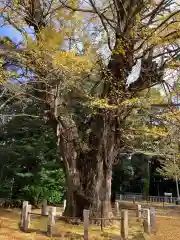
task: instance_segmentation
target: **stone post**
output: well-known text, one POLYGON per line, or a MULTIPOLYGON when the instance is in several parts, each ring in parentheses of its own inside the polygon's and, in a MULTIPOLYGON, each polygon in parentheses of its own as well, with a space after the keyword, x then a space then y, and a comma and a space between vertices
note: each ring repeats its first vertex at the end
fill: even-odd
POLYGON ((142 209, 140 204, 138 204, 137 207, 137 216, 139 222, 141 218, 141 213, 142 209))
POLYGON ((84 224, 84 240, 88 240, 88 234, 89 220, 89 210, 85 210, 85 208, 83 212, 84 224))
POLYGON ((119 216, 120 212, 119 207, 119 201, 116 200, 115 203, 115 212, 116 216, 119 216))
POLYGON ((47 227, 47 235, 50 237, 52 237, 53 232, 53 228, 55 225, 56 208, 57 207, 51 207, 48 212, 48 216, 47 227))
POLYGON ((151 207, 150 210, 150 221, 151 233, 156 233, 156 217, 155 208, 151 207))
POLYGON ((43 200, 42 204, 41 215, 43 216, 47 215, 47 200, 43 200))
POLYGON ((64 200, 63 205, 63 211, 65 211, 66 205, 66 200, 64 200))
POLYGON ((122 210, 121 215, 121 238, 124 240, 128 239, 128 210, 122 210))
POLYGON ((20 227, 22 229, 23 229, 24 223, 25 210, 26 210, 28 203, 28 201, 23 201, 21 213, 20 227))
POLYGON ((143 210, 144 218, 143 224, 144 228, 144 232, 148 234, 150 234, 150 210, 149 209, 145 209, 143 210))
POLYGON ((27 232, 29 227, 30 227, 30 218, 31 210, 32 206, 30 205, 26 205, 25 208, 24 216, 23 223, 23 231, 26 232, 27 232))

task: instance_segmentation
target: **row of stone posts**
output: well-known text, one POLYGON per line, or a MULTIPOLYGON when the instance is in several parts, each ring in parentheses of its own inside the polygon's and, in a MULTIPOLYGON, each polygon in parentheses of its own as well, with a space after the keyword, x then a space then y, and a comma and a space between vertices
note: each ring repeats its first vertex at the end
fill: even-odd
MULTIPOLYGON (((137 207, 136 213, 137 221, 141 222, 142 220, 143 222, 143 224, 144 232, 148 234, 157 232, 156 231, 156 219, 155 208, 151 207, 150 209, 146 208, 143 208, 142 210, 142 206, 139 204, 136 205, 137 207)), ((118 217, 120 213, 119 201, 116 201, 115 204, 115 212, 118 217)))
MULTIPOLYGON (((30 226, 31 214, 46 216, 48 216, 47 225, 47 235, 51 237, 53 233, 53 229, 55 225, 56 211, 56 207, 50 207, 47 215, 47 201, 44 200, 42 204, 41 214, 32 213, 31 210, 31 205, 29 205, 27 201, 24 201, 23 203, 21 215, 21 219, 20 226, 23 231, 26 232, 30 226)), ((154 208, 146 209, 142 209, 141 205, 137 205, 136 216, 138 221, 143 221, 144 232, 148 234, 153 233, 156 231, 156 221, 155 210, 154 208)), ((122 240, 128 239, 128 210, 121 210, 120 212, 119 204, 117 201, 115 205, 116 215, 119 216, 116 220, 120 220, 121 224, 120 229, 120 235, 122 240)), ((90 220, 89 215, 89 210, 84 209, 83 213, 84 223, 84 240, 88 240, 88 236, 89 220, 90 220)), ((66 205, 66 201, 65 200, 63 208, 65 209, 66 205)))
POLYGON ((156 219, 155 208, 151 207, 149 210, 148 208, 142 209, 142 208, 140 204, 138 204, 137 207, 137 215, 138 221, 142 221, 140 220, 143 219, 143 222, 144 232, 148 234, 153 233, 157 232, 156 231, 156 219))
MULTIPOLYGON (((24 201, 23 203, 21 215, 20 228, 25 232, 27 232, 30 227, 31 221, 31 215, 36 213, 32 213, 31 210, 32 209, 31 205, 28 204, 28 201, 24 201)), ((57 207, 50 207, 48 212, 47 229, 47 235, 51 237, 52 236, 53 228, 55 224, 56 208, 57 207)), ((42 211, 40 215, 47 216, 47 212, 45 210, 45 204, 43 209, 42 207, 42 211)), ((38 215, 37 213, 36 215, 38 215)))
MULTIPOLYGON (((47 236, 52 237, 55 224, 56 216, 56 207, 50 207, 47 215, 47 201, 43 201, 42 206, 41 213, 39 214, 31 212, 31 205, 28 204, 28 201, 24 201, 23 203, 21 215, 21 220, 20 225, 21 229, 25 232, 27 232, 30 227, 31 221, 31 215, 35 214, 36 215, 37 215, 48 216, 47 225, 47 236)), ((115 220, 120 220, 121 224, 120 229, 120 235, 122 240, 128 239, 128 210, 122 210, 121 213, 121 217, 115 220)), ((86 208, 83 212, 84 234, 84 240, 88 240, 89 238, 88 239, 89 220, 90 222, 89 214, 89 210, 86 210, 86 208)), ((64 204, 64 209, 65 207, 65 202, 64 204)))

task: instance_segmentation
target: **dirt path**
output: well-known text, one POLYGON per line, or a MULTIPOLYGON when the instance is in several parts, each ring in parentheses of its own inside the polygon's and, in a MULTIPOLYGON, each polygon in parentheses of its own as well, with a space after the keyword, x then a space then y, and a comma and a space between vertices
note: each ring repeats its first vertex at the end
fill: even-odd
POLYGON ((157 218, 157 234, 155 235, 151 235, 151 237, 146 239, 155 240, 180 240, 180 217, 166 217, 162 216, 157 218))

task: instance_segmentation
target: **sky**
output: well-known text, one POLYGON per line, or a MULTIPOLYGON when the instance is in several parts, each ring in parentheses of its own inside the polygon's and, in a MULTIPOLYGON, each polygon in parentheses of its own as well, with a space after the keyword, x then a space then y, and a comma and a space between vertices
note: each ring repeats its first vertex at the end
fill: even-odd
POLYGON ((2 26, 4 27, 0 27, 0 37, 8 36, 13 42, 17 43, 22 40, 22 36, 21 35, 16 29, 11 26, 2 26))

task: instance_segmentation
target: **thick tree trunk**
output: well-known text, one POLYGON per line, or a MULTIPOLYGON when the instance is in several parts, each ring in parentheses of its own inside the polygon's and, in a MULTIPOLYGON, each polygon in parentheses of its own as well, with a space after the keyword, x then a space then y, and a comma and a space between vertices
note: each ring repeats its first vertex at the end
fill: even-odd
POLYGON ((112 216, 111 203, 111 191, 112 169, 113 164, 118 152, 114 145, 115 137, 115 131, 113 131, 113 125, 109 124, 99 125, 97 118, 96 121, 92 121, 93 127, 91 125, 91 134, 88 135, 88 139, 85 141, 86 145, 86 148, 81 147, 84 142, 79 138, 80 134, 77 130, 76 124, 72 125, 68 123, 68 128, 64 126, 60 125, 57 134, 60 151, 63 155, 65 169, 67 188, 67 203, 64 215, 82 218, 83 216, 83 209, 90 209, 90 217, 108 217, 112 216), (99 126, 98 130, 95 129, 99 126))
MULTIPOLYGON (((71 175, 71 171, 66 167, 67 194, 67 203, 65 211, 65 216, 70 216, 82 218, 84 209, 89 209, 91 217, 110 217, 112 213, 111 208, 111 187, 112 169, 108 169, 106 172, 103 168, 103 160, 100 160, 96 167, 92 172, 90 168, 88 174, 86 166, 81 166, 81 173, 78 168, 74 168, 74 176, 71 175), (87 173, 88 182, 84 177, 86 175, 83 173, 87 173)), ((76 165, 78 165, 79 158, 76 161, 76 165)), ((92 157, 91 161, 94 162, 94 160, 92 157)), ((86 161, 86 159, 83 160, 86 161)))

